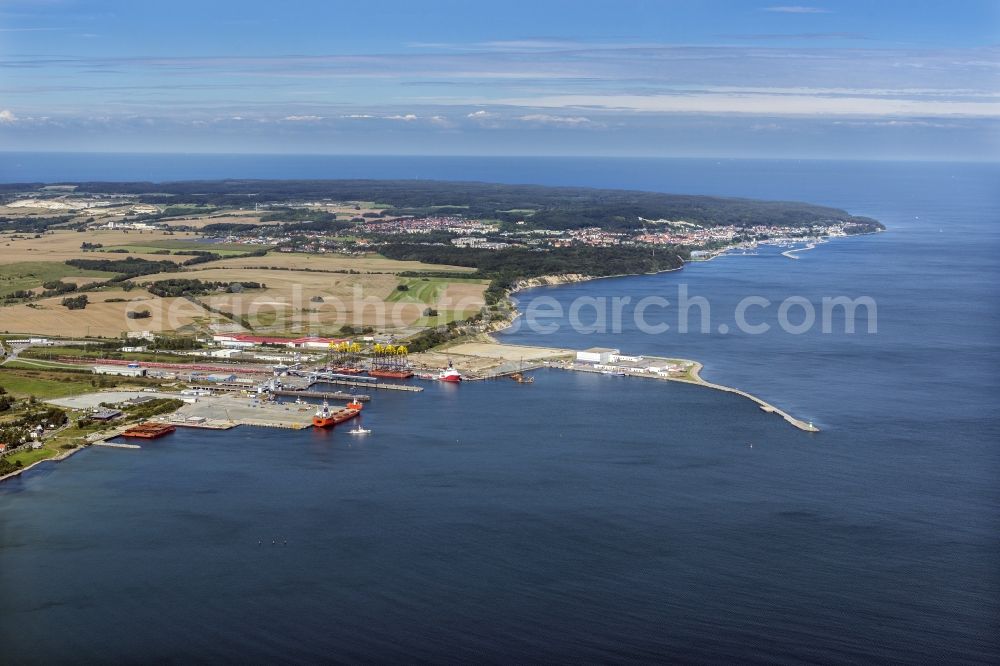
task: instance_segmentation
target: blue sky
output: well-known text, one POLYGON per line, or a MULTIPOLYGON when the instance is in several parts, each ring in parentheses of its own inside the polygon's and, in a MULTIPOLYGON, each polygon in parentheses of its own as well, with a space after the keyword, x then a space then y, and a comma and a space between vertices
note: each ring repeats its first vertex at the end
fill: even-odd
POLYGON ((724 156, 907 159, 995 159, 1000 153, 1000 1, 920 2, 671 1, 391 2, 130 1, 0 0, 0 150, 379 154, 724 156))

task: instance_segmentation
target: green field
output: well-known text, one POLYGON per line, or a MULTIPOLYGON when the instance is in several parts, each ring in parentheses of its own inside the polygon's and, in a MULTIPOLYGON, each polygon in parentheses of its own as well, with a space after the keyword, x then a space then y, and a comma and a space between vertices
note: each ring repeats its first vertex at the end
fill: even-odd
POLYGON ((463 320, 477 313, 477 310, 460 311, 462 310, 442 310, 437 317, 421 317, 414 322, 413 326, 424 328, 445 325, 453 321, 463 320))
POLYGON ((447 287, 448 281, 441 279, 406 278, 401 280, 399 284, 408 288, 406 291, 394 290, 385 301, 389 302, 410 302, 430 304, 436 303, 443 292, 447 287))
POLYGON ((39 287, 45 282, 71 276, 79 276, 101 278, 112 277, 114 273, 76 268, 60 262, 20 262, 8 264, 0 264, 0 297, 15 291, 32 289, 39 287))
POLYGON ((172 205, 166 207, 161 213, 166 217, 180 216, 203 215, 218 210, 217 206, 203 205, 172 205))
POLYGON ((386 302, 406 302, 421 303, 432 305, 438 302, 445 289, 452 283, 484 283, 483 280, 468 278, 405 278, 400 280, 399 284, 408 287, 406 291, 395 290, 386 298, 386 302))
POLYGON ((56 398, 79 394, 94 390, 87 375, 52 374, 49 379, 31 375, 40 374, 29 371, 19 370, 10 370, 0 367, 0 385, 9 393, 17 397, 34 396, 39 399, 45 399, 56 398))
POLYGON ((37 449, 32 449, 12 454, 5 458, 12 463, 21 462, 22 466, 26 467, 36 462, 53 457, 62 452, 47 445, 37 449))

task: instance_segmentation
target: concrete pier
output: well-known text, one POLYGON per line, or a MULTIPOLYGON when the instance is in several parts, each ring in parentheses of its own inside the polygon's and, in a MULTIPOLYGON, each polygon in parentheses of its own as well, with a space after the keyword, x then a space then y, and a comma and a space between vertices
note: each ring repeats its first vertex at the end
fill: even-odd
POLYGON ((350 386, 365 389, 395 390, 400 391, 420 392, 424 388, 405 384, 386 383, 332 378, 318 380, 310 384, 310 387, 316 383, 350 386))
POLYGON ((356 400, 359 402, 367 402, 371 400, 371 397, 367 395, 357 395, 339 391, 335 392, 326 392, 306 390, 295 390, 279 389, 271 392, 275 395, 285 397, 296 397, 311 398, 331 400, 346 400, 344 401, 356 400))
POLYGON ((139 449, 143 448, 140 445, 123 443, 117 443, 106 441, 100 441, 93 444, 96 446, 107 447, 107 448, 130 449, 139 449))

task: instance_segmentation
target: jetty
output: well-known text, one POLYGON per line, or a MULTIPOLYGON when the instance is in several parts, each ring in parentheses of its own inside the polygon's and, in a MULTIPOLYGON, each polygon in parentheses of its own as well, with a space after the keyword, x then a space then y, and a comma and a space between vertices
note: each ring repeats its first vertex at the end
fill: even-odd
POLYGON ((120 443, 113 442, 107 441, 99 441, 94 443, 95 446, 107 447, 107 448, 130 449, 141 449, 142 447, 136 444, 120 443))
MULTIPOLYGON (((317 383, 348 386, 356 387, 365 389, 394 390, 401 391, 418 392, 423 390, 423 388, 407 384, 379 382, 363 381, 355 379, 325 378, 314 381, 308 385, 311 386, 317 383)), ((303 391, 295 391, 291 393, 302 395, 303 391)))
POLYGON ((695 365, 690 372, 694 379, 682 378, 668 378, 668 380, 684 382, 739 395, 756 403, 762 411, 779 415, 787 422, 798 429, 808 432, 819 432, 819 428, 811 422, 796 418, 785 411, 767 402, 760 398, 740 389, 706 381, 699 376, 703 365, 697 362, 691 362, 695 365))
POLYGON ((226 430, 231 429, 239 424, 230 421, 214 420, 196 420, 196 421, 166 417, 162 422, 179 427, 215 430, 226 430))
MULTIPOLYGON (((796 418, 785 411, 773 405, 754 395, 740 389, 706 381, 700 375, 703 365, 697 361, 674 359, 664 359, 652 357, 645 357, 659 362, 680 362, 688 365, 685 374, 676 376, 668 374, 653 375, 639 373, 623 368, 613 373, 620 376, 645 378, 684 383, 735 394, 755 402, 762 411, 779 415, 792 426, 807 432, 819 432, 819 428, 811 422, 796 418)), ((606 374, 606 371, 597 370, 589 367, 572 364, 566 364, 562 368, 578 371, 606 374)))
POLYGON ((355 400, 359 402, 367 402, 371 400, 370 395, 357 395, 341 391, 329 392, 306 390, 277 389, 270 391, 273 395, 285 397, 298 397, 331 400, 344 400, 348 401, 355 400))

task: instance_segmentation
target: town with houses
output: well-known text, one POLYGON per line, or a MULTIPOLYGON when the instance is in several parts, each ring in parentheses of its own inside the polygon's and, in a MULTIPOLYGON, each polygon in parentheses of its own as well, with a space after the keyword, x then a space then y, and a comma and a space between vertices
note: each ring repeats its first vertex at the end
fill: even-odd
MULTIPOLYGON (((253 205, 253 216, 271 210, 291 210, 313 212, 318 216, 337 210, 338 219, 348 219, 354 226, 340 231, 302 228, 310 221, 308 214, 298 218, 293 232, 281 234, 282 222, 263 222, 255 229, 214 230, 210 223, 207 230, 216 235, 215 241, 255 246, 268 245, 280 252, 334 253, 355 255, 376 250, 380 244, 391 242, 422 243, 491 250, 519 247, 542 250, 577 246, 612 247, 672 246, 713 253, 734 248, 750 249, 761 243, 777 243, 848 235, 845 221, 797 226, 756 224, 752 226, 719 225, 705 226, 683 220, 650 220, 639 218, 635 228, 623 231, 594 227, 567 229, 536 228, 525 220, 504 223, 498 220, 472 219, 457 214, 437 216, 388 215, 385 210, 374 209, 363 216, 343 213, 356 207, 353 202, 292 200, 253 205)), ((165 231, 198 230, 200 226, 186 227, 185 221, 212 222, 211 216, 195 215, 164 217, 164 207, 130 200, 123 195, 92 197, 81 195, 74 197, 20 199, 6 204, 8 208, 43 208, 54 213, 84 212, 92 215, 90 228, 97 230, 140 231, 165 231)), ((245 214, 240 208, 235 214, 245 214)))
POLYGON ((386 220, 365 220, 343 234, 331 234, 325 231, 299 232, 285 236, 263 236, 256 232, 235 233, 219 237, 222 242, 253 244, 278 244, 278 251, 293 252, 307 251, 320 253, 369 251, 396 237, 405 237, 407 243, 450 244, 456 247, 496 250, 518 247, 540 250, 576 246, 606 247, 621 246, 676 246, 699 250, 750 249, 761 243, 778 244, 847 235, 844 223, 836 222, 825 225, 810 225, 795 227, 772 225, 737 226, 731 225, 704 227, 684 221, 645 221, 642 229, 631 231, 614 231, 596 227, 562 230, 529 228, 519 221, 511 228, 498 222, 456 217, 402 217, 386 220), (433 240, 421 241, 421 236, 436 235, 433 240), (440 238, 448 235, 447 241, 440 238), (341 240, 346 235, 350 240, 341 240))

